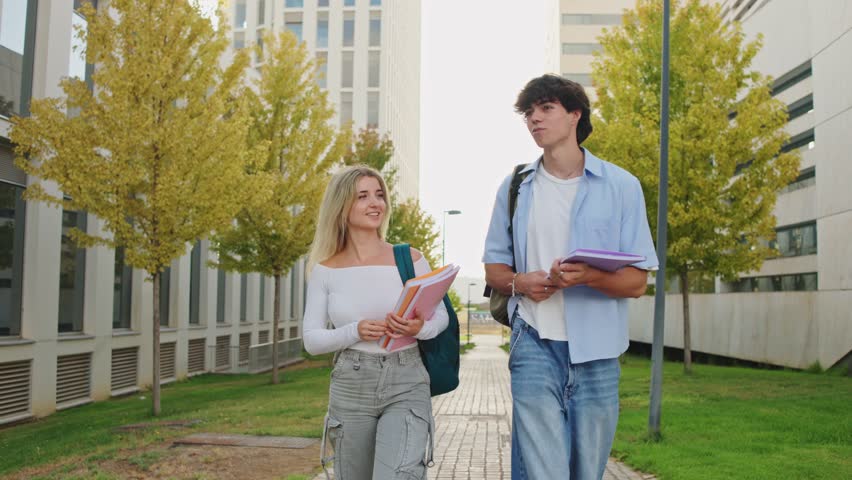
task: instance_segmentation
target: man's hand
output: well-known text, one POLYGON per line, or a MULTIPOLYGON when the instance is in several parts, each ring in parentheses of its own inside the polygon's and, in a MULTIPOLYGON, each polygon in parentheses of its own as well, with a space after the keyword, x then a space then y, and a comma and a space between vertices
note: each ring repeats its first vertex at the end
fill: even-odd
POLYGON ((364 341, 375 341, 382 337, 386 332, 387 325, 385 320, 365 320, 367 319, 359 321, 357 329, 359 337, 364 341))
POLYGON ((545 271, 541 270, 539 271, 518 274, 515 278, 515 292, 520 293, 537 302, 543 301, 550 297, 559 287, 550 279, 545 271))
POLYGON ((599 277, 602 272, 595 268, 583 263, 560 263, 562 259, 556 259, 551 266, 550 273, 550 277, 554 284, 560 289, 573 287, 579 285, 586 285, 592 282, 599 277))
POLYGON ((411 319, 406 319, 393 313, 389 313, 386 317, 386 333, 393 338, 399 338, 404 336, 413 337, 417 335, 423 327, 425 320, 420 313, 415 310, 415 318, 411 319))
POLYGON ((552 265, 550 271, 550 277, 558 288, 569 288, 574 286, 583 285, 593 288, 611 297, 620 298, 637 298, 644 294, 647 284, 647 271, 632 267, 626 267, 614 272, 606 272, 582 263, 560 263, 562 259, 556 259, 552 265))

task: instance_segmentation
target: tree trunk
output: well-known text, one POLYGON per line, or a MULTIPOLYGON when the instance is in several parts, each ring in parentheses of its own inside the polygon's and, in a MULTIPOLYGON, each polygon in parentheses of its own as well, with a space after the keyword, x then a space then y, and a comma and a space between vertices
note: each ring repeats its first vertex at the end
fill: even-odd
POLYGON ((684 362, 684 371, 687 375, 692 373, 691 343, 689 307, 689 286, 688 271, 680 272, 680 276, 683 304, 683 328, 684 338, 683 342, 684 362))
POLYGON ((272 384, 279 384, 278 367, 278 350, 280 338, 278 333, 280 320, 280 298, 281 274, 276 274, 274 277, 274 297, 273 320, 273 334, 272 357, 272 384))
POLYGON ((160 412, 160 310, 159 306, 160 298, 160 292, 161 272, 156 272, 153 276, 153 371, 152 402, 153 403, 152 412, 152 416, 158 416, 160 412))

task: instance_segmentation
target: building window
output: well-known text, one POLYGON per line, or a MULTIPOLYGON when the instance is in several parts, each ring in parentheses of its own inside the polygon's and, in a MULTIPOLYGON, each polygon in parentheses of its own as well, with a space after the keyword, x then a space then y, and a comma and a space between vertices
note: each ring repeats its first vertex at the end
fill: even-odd
POLYGON ((350 47, 354 46, 355 27, 355 23, 354 12, 344 12, 343 31, 343 47, 350 47))
POLYGON ((189 325, 200 325, 200 291, 201 269, 201 240, 195 242, 190 254, 190 278, 189 301, 189 325))
POLYGON ((370 127, 377 128, 379 123, 379 92, 368 92, 367 97, 367 126, 370 127))
POLYGON ((783 227, 776 229, 776 236, 774 240, 770 242, 770 247, 777 249, 781 257, 789 257, 817 254, 817 226, 815 221, 803 224, 783 227))
POLYGON ((341 84, 341 88, 353 88, 354 66, 354 52, 350 51, 344 51, 342 54, 342 61, 341 84))
POLYGON ((353 111, 353 96, 352 92, 341 92, 340 113, 340 122, 342 126, 352 121, 353 111))
POLYGON ((316 48, 328 48, 328 37, 329 29, 328 12, 319 12, 317 19, 317 31, 316 48))
POLYGON ((302 8, 304 3, 303 0, 286 0, 285 3, 285 7, 288 8, 302 8))
POLYGON ((813 95, 810 94, 794 102, 788 106, 788 121, 791 121, 801 116, 811 113, 814 107, 813 100, 813 95))
POLYGON ((790 291, 814 291, 818 290, 818 278, 817 273, 801 273, 795 274, 742 278, 734 282, 728 283, 728 292, 767 292, 790 291))
POLYGON ((295 319, 296 317, 297 308, 296 308, 298 296, 298 263, 291 268, 289 276, 290 278, 289 311, 289 319, 295 319))
POLYGON ((377 47, 381 45, 381 11, 376 11, 370 13, 369 34, 369 46, 373 47, 377 47))
POLYGON ((344 0, 344 6, 347 7, 354 7, 355 5, 355 0, 344 0))
POLYGON ((265 15, 266 11, 265 0, 258 0, 257 6, 258 10, 257 15, 257 25, 265 25, 265 15))
POLYGON ((301 43, 303 38, 303 28, 302 15, 299 13, 292 14, 287 14, 285 17, 285 28, 291 32, 296 36, 298 42, 301 43))
POLYGON ((621 23, 621 15, 617 14, 562 14, 562 25, 617 25, 621 23))
POLYGON ((370 51, 368 54, 368 87, 372 88, 376 88, 380 86, 380 51, 370 51))
POLYGON ((815 185, 815 167, 810 167, 810 168, 803 170, 796 179, 778 192, 779 194, 786 193, 809 187, 815 185))
POLYGON ((603 48, 599 44, 595 43, 562 43, 562 54, 567 55, 590 55, 597 51, 599 51, 603 48))
POLYGON ((259 284, 259 304, 258 317, 260 322, 265 321, 265 295, 266 283, 265 281, 266 277, 261 274, 259 284))
POLYGON ((370 6, 381 6, 381 0, 370 0, 370 6))
POLYGON ((27 115, 26 107, 31 93, 32 69, 32 63, 34 39, 36 0, 0 1, 0 50, 2 58, 0 62, 0 93, 0 115, 10 117, 16 114, 27 115))
POLYGON ((563 77, 567 79, 578 83, 583 86, 592 86, 592 81, 591 74, 585 73, 563 73, 563 77))
POLYGON ((812 65, 810 59, 775 79, 771 94, 774 96, 793 86, 807 78, 812 76, 812 65))
POLYGON ((327 88, 327 70, 328 52, 316 52, 317 66, 317 83, 320 88, 327 88))
POLYGON ((226 275, 224 270, 220 268, 217 272, 217 297, 216 320, 217 324, 225 324, 225 309, 226 275))
POLYGON ((802 148, 813 149, 815 146, 815 140, 814 129, 810 129, 794 136, 789 139, 788 143, 781 147, 781 152, 787 152, 802 148))
POLYGON ((318 8, 328 8, 329 6, 329 0, 318 0, 317 4, 318 8))
POLYGON ((0 183, 0 336, 20 336, 22 278, 24 239, 25 204, 21 196, 24 188, 6 183, 0 183))
POLYGON ((59 277, 59 298, 58 333, 83 332, 84 287, 85 283, 85 249, 77 247, 71 238, 69 232, 73 227, 86 232, 86 214, 78 212, 63 210, 62 215, 62 228, 59 277))
POLYGON ((113 329, 127 329, 131 328, 132 275, 132 268, 125 263, 125 250, 122 246, 115 250, 114 275, 113 308, 113 329))
POLYGON ((246 28, 246 4, 245 0, 237 0, 235 7, 234 28, 238 29, 242 29, 246 28))
POLYGON ((160 323, 161 327, 168 327, 170 324, 170 291, 171 267, 167 267, 160 274, 159 304, 160 316, 160 323))
POLYGON ((245 36, 243 32, 235 32, 234 35, 233 45, 234 49, 240 49, 245 48, 245 36))
POLYGON ((248 321, 247 316, 247 274, 244 273, 240 275, 240 322, 245 323, 248 321))

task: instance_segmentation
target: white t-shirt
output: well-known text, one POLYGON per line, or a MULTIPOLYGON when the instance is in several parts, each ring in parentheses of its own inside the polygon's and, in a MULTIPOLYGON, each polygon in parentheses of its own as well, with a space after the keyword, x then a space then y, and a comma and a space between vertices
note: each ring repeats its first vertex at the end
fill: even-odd
MULTIPOLYGON (((537 171, 532 183, 532 200, 527 237, 527 271, 532 272, 540 270, 548 272, 554 260, 567 254, 573 204, 582 178, 560 179, 548 173, 542 165, 537 171)), ((521 318, 536 329, 541 338, 562 341, 568 341, 568 336, 563 295, 559 291, 544 301, 536 302, 525 296, 521 297, 518 308, 521 318)))
MULTIPOLYGON (((384 320, 387 314, 392 311, 402 290, 403 285, 396 265, 361 266, 332 268, 317 264, 311 273, 307 288, 306 310, 304 315, 303 338, 305 349, 313 355, 336 351, 348 348, 373 353, 387 352, 374 341, 361 341, 357 331, 357 325, 360 320, 384 320), (329 321, 334 328, 328 327, 329 321)), ((425 322, 416 338, 423 340, 433 338, 447 328, 448 316, 445 306, 440 302, 431 319, 425 322)), ((414 263, 415 275, 423 275, 431 270, 426 259, 422 257, 414 263)), ((413 343, 409 348, 417 346, 413 343)))

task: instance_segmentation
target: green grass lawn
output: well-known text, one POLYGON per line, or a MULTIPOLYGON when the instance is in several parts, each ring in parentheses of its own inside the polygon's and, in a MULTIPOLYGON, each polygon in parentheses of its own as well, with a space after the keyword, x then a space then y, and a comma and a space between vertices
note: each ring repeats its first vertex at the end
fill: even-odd
POLYGON ((477 346, 474 342, 464 343, 464 342, 460 344, 460 354, 464 354, 473 349, 477 346))
MULTIPOLYGON (((656 474, 660 480, 773 479, 829 479, 852 478, 852 415, 848 412, 852 391, 852 379, 836 375, 697 365, 692 376, 684 376, 679 362, 665 365, 662 414, 663 438, 658 444, 646 441, 650 361, 629 355, 622 366, 621 413, 613 454, 639 470, 656 474)), ((163 387, 161 420, 196 419, 203 423, 191 429, 160 428, 122 434, 113 430, 120 425, 151 422, 149 392, 63 411, 34 422, 0 430, 0 476, 22 468, 70 458, 88 463, 111 458, 120 450, 139 449, 196 431, 251 434, 319 437, 326 408, 329 370, 328 366, 284 372, 284 382, 276 386, 269 384, 269 375, 206 375, 163 387)), ((140 454, 138 462, 151 461, 140 454)), ((328 359, 320 357, 320 365, 326 365, 328 359)))
POLYGON ((162 414, 156 419, 150 417, 150 392, 92 404, 56 413, 38 421, 0 430, 0 475, 22 468, 52 462, 70 454, 91 459, 108 458, 120 449, 137 448, 188 434, 194 430, 227 433, 320 437, 326 408, 330 368, 323 367, 284 372, 282 384, 270 384, 270 375, 204 375, 166 386, 162 390, 162 414), (161 428, 129 433, 114 432, 115 427, 128 424, 177 419, 198 419, 203 423, 189 430, 161 428))
POLYGON ((650 372, 650 360, 628 356, 622 366, 621 397, 621 414, 613 454, 639 470, 655 473, 659 479, 831 479, 852 478, 852 378, 829 374, 815 374, 790 371, 696 365, 691 376, 683 375, 681 363, 667 363, 664 368, 662 414, 662 442, 646 442, 650 372))

